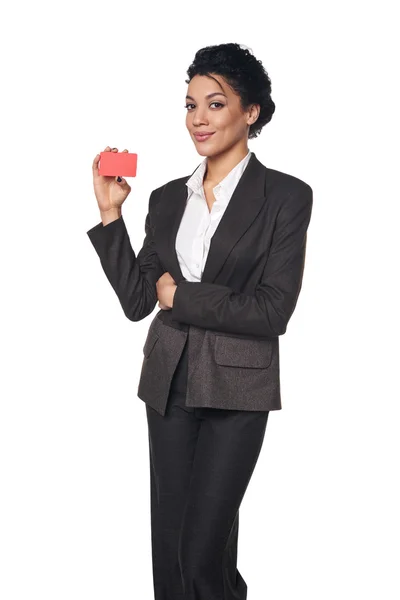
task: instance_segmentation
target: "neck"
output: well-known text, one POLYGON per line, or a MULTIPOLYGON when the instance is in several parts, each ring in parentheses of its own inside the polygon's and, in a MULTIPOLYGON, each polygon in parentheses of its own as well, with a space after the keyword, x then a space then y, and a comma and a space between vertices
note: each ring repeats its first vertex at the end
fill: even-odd
POLYGON ((203 183, 208 183, 216 185, 225 178, 232 169, 248 154, 249 150, 247 147, 231 148, 225 152, 212 156, 207 157, 207 164, 205 173, 203 183))

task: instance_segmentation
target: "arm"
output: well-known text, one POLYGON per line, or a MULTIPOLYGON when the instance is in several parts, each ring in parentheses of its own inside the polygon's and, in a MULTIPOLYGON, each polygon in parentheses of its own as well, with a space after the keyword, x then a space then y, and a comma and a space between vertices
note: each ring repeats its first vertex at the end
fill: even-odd
POLYGON ((274 337, 284 334, 289 320, 295 308, 301 287, 306 253, 306 235, 311 215, 313 199, 312 188, 307 185, 300 193, 290 194, 279 211, 268 259, 260 282, 256 288, 253 296, 234 292, 230 287, 212 283, 182 281, 178 283, 173 300, 172 319, 203 328, 235 334, 242 334, 251 336, 274 337))
POLYGON ((153 225, 151 211, 155 196, 154 190, 149 197, 149 208, 145 223, 145 238, 141 249, 137 256, 132 248, 127 230, 122 215, 104 226, 101 222, 91 229, 87 233, 99 257, 103 269, 120 302, 126 317, 133 321, 138 321, 151 314, 158 300, 156 286, 157 281, 165 271, 160 262, 154 246, 153 233, 153 225))

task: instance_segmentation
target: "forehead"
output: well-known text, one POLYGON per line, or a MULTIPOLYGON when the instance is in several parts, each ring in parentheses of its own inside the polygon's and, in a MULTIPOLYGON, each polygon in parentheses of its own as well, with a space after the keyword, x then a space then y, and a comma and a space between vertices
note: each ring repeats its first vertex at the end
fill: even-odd
POLYGON ((200 75, 195 75, 188 85, 187 92, 187 96, 191 99, 201 99, 203 98, 208 99, 214 96, 221 95, 221 94, 228 98, 232 95, 232 91, 222 76, 212 74, 212 76, 200 75))

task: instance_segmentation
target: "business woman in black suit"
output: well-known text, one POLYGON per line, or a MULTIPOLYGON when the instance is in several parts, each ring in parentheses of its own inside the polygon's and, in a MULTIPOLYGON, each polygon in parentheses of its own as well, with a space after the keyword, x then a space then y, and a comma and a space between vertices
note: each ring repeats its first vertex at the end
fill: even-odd
MULTIPOLYGON (((146 404, 150 460, 152 551, 155 600, 246 600, 248 587, 237 568, 239 508, 261 450, 270 410, 280 410, 279 365, 279 341, 294 310, 301 287, 305 256, 306 234, 311 215, 312 191, 309 185, 295 177, 263 166, 248 148, 248 139, 255 138, 270 120, 275 110, 268 74, 249 50, 235 44, 224 44, 199 49, 188 71, 186 126, 199 154, 205 159, 191 175, 169 182, 151 193, 144 245, 137 257, 132 249, 120 209, 131 189, 125 179, 98 176, 99 154, 93 161, 94 187, 102 221, 87 232, 100 258, 104 270, 128 318, 137 322, 152 312, 157 301, 160 309, 150 326, 144 349, 144 358, 138 395, 146 404), (207 137, 198 137, 203 132, 212 133, 207 137)), ((105 151, 118 151, 108 146, 105 151)))

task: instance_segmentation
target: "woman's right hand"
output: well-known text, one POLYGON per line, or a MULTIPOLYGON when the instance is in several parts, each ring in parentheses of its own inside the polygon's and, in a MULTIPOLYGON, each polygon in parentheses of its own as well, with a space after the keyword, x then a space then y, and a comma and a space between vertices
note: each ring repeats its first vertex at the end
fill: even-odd
MULTIPOLYGON (((112 209, 120 209, 123 203, 131 191, 131 187, 123 177, 120 183, 115 176, 103 176, 99 175, 98 164, 100 160, 100 154, 97 154, 92 165, 94 191, 100 212, 104 213, 112 209)), ((103 152, 118 152, 118 148, 110 148, 108 145, 103 152)), ((126 148, 123 152, 129 152, 126 148)))

